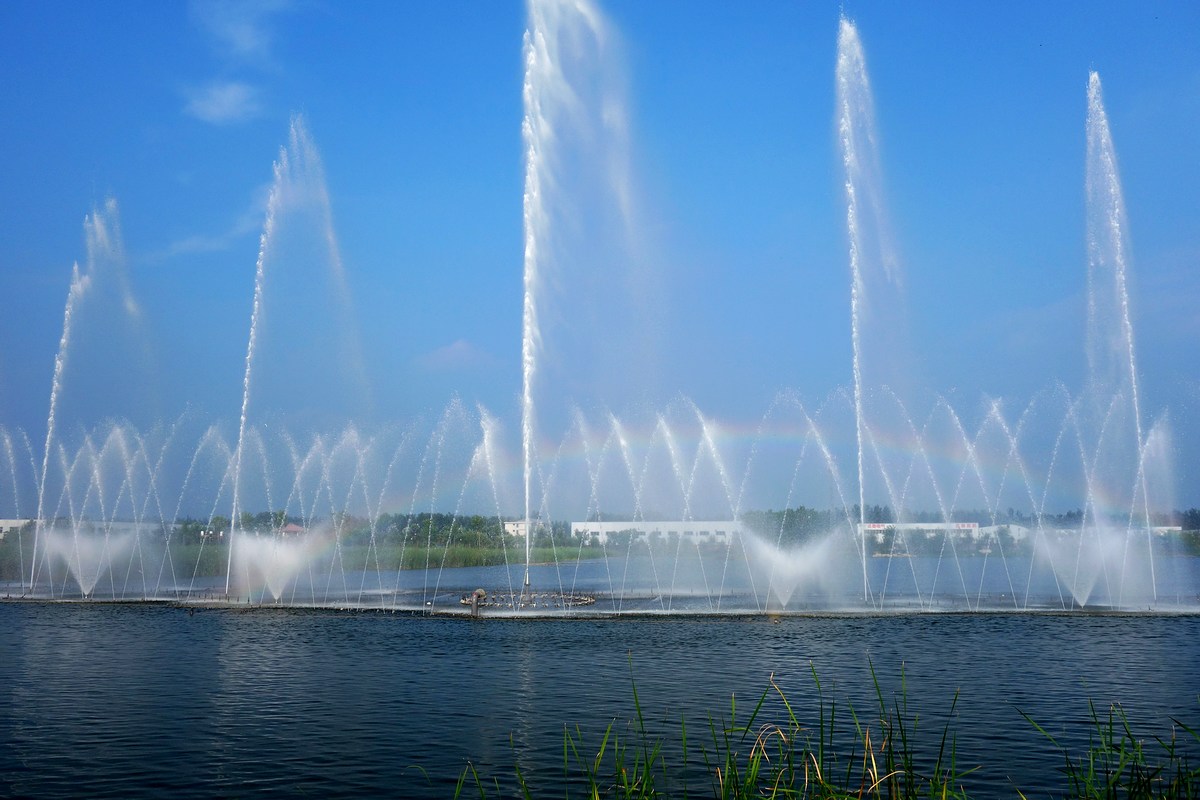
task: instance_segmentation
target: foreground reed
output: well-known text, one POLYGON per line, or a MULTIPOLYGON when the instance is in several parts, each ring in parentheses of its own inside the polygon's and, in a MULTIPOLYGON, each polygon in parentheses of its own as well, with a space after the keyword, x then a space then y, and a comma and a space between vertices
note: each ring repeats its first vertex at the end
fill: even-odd
MULTIPOLYGON (((746 714, 732 697, 727 717, 711 719, 698 738, 681 719, 677 737, 667 740, 649 731, 634 683, 634 715, 623 736, 615 721, 609 724, 597 744, 589 748, 580 729, 564 731, 562 778, 534 785, 517 765, 510 794, 530 800, 542 797, 620 798, 624 799, 708 797, 732 800, 747 798, 804 798, 838 800, 842 798, 939 799, 970 797, 964 782, 976 768, 964 769, 957 764, 955 738, 949 722, 958 704, 958 692, 951 701, 945 724, 931 732, 919 729, 919 716, 909 711, 903 673, 900 692, 889 703, 872 666, 875 706, 869 714, 860 714, 849 701, 840 709, 835 698, 828 697, 815 670, 813 676, 819 706, 815 725, 803 725, 775 678, 746 714)), ((1041 787, 1027 797, 1104 798, 1200 798, 1200 769, 1189 762, 1200 742, 1198 732, 1175 720, 1170 738, 1153 737, 1150 745, 1134 735, 1124 711, 1117 705, 1102 717, 1089 702, 1093 737, 1086 751, 1072 754, 1030 716, 1024 718, 1064 756, 1063 786, 1041 787)), ((485 780, 470 763, 459 776, 454 797, 507 797, 499 779, 485 780)), ((1018 786, 1010 796, 1026 798, 1018 786)))
POLYGON ((1077 755, 1062 745, 1031 717, 1023 715, 1064 757, 1064 774, 1067 780, 1066 797, 1093 799, 1126 798, 1167 798, 1185 800, 1200 798, 1200 768, 1190 765, 1188 747, 1200 742, 1200 732, 1174 718, 1170 737, 1152 737, 1153 747, 1148 749, 1146 741, 1134 735, 1124 708, 1112 705, 1105 716, 1100 714, 1089 700, 1091 741, 1087 750, 1077 755))

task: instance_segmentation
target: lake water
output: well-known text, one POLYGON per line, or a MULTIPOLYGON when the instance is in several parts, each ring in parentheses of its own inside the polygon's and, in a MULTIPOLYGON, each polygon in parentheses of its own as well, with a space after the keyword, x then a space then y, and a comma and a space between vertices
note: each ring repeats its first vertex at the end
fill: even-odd
MULTIPOLYGON (((934 753, 956 689, 961 692, 953 721, 959 767, 981 766, 964 783, 977 797, 1016 796, 1015 789, 1035 794, 1057 783, 1062 758, 1019 714, 1023 710, 1066 741, 1086 745, 1089 698, 1101 712, 1118 701, 1145 735, 1169 733, 1169 718, 1200 726, 1200 617, 1191 615, 945 614, 765 618, 675 617, 568 620, 463 619, 379 613, 272 609, 190 609, 164 605, 2 602, 0 606, 0 797, 152 797, 201 798, 239 796, 448 797, 468 761, 492 788, 489 796, 511 796, 516 765, 539 796, 562 796, 563 728, 577 729, 593 751, 610 722, 624 735, 634 714, 633 683, 649 728, 676 743, 680 718, 687 718, 690 743, 703 738, 709 717, 728 717, 731 694, 745 713, 775 678, 804 721, 816 724, 815 667, 828 698, 870 713, 872 663, 889 698, 905 676, 910 711, 919 713, 917 750, 934 753)), ((712 782, 702 763, 676 772, 676 789, 703 796, 712 782)), ((766 708, 771 721, 781 721, 777 702, 766 708)), ((667 760, 681 761, 677 748, 668 743, 667 760)))

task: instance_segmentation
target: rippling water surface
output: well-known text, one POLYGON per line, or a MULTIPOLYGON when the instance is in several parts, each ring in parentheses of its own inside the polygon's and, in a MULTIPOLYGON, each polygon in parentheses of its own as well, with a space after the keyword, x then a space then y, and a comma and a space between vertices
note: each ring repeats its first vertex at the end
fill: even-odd
MULTIPOLYGON (((870 710, 872 663, 889 698, 905 680, 910 711, 919 712, 918 749, 933 754, 956 689, 961 692, 954 720, 960 767, 981 766, 965 783, 978 796, 1014 796, 1057 784, 1061 758, 1020 715, 1023 710, 1064 740, 1086 745, 1089 698, 1101 710, 1118 701, 1147 735, 1168 733, 1169 718, 1200 725, 1200 616, 922 615, 765 618, 664 618, 588 620, 475 620, 290 610, 191 610, 160 605, 8 603, 0 603, 0 797, 217 797, 265 795, 335 797, 448 797, 469 761, 489 785, 511 797, 516 766, 540 796, 562 796, 563 731, 577 729, 593 749, 612 720, 623 734, 634 715, 633 684, 650 729, 677 742, 680 718, 688 719, 689 740, 696 742, 710 717, 728 717, 732 695, 742 713, 768 688, 771 674, 805 720, 816 724, 814 666, 828 698, 870 710)), ((711 782, 700 765, 678 775, 693 796, 703 793, 711 782)), ((766 709, 779 722, 777 703, 766 709)))

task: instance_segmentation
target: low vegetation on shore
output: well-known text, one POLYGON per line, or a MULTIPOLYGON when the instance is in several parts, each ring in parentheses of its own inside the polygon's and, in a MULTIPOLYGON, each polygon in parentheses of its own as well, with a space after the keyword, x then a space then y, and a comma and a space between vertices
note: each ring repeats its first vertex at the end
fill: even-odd
MULTIPOLYGON (((875 679, 875 707, 863 714, 847 702, 844 707, 826 694, 815 671, 813 675, 819 703, 815 720, 802 720, 775 680, 747 712, 732 699, 727 714, 695 732, 683 722, 669 738, 650 733, 634 686, 634 718, 621 726, 614 720, 597 741, 590 741, 577 729, 564 731, 562 774, 547 785, 536 784, 516 767, 510 781, 484 777, 469 763, 458 779, 455 798, 560 797, 640 799, 702 797, 736 800, 760 798, 928 800, 995 796, 995 788, 978 794, 970 788, 977 768, 958 762, 955 734, 949 722, 929 730, 909 707, 904 690, 889 700, 875 679)), ((1119 705, 1102 712, 1090 704, 1090 744, 1077 750, 1061 744, 1028 714, 1030 736, 1040 738, 1062 757, 1059 785, 1022 786, 1015 782, 1006 796, 1017 798, 1051 797, 1102 800, 1200 797, 1200 732, 1173 719, 1165 735, 1148 736, 1135 731, 1119 705)), ((952 719, 959 695, 954 695, 946 719, 952 719)))

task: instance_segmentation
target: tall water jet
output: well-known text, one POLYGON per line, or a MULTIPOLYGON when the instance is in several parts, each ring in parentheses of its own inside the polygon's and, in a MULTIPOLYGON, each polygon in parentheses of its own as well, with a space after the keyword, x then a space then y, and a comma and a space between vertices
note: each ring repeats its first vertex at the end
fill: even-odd
POLYGON ((522 323, 522 437, 524 500, 524 515, 526 542, 524 585, 529 586, 530 545, 532 534, 530 530, 534 434, 534 408, 533 385, 540 347, 536 294, 539 277, 538 242, 545 228, 546 212, 541 191, 542 171, 546 168, 544 152, 549 134, 542 110, 542 100, 538 78, 548 59, 544 32, 538 28, 540 5, 534 4, 529 8, 534 27, 524 35, 524 46, 526 70, 523 91, 524 117, 522 130, 525 147, 525 184, 523 200, 524 238, 524 293, 522 323))
POLYGON ((56 355, 52 381, 47 422, 47 429, 40 476, 38 480, 38 494, 34 544, 31 560, 30 581, 29 590, 32 591, 37 569, 37 555, 41 539, 43 535, 45 496, 51 449, 55 433, 56 415, 71 336, 72 319, 76 306, 87 291, 90 282, 87 276, 82 275, 77 264, 73 267, 72 278, 64 311, 64 321, 58 351, 56 355))
POLYGON ((1128 388, 1139 442, 1143 439, 1133 332, 1127 284, 1128 237, 1127 222, 1116 154, 1103 101, 1100 77, 1095 71, 1089 73, 1087 123, 1087 167, 1086 178, 1088 257, 1089 261, 1087 343, 1089 390, 1106 401, 1116 389, 1128 388))
POLYGON ((255 284, 243 379, 243 390, 237 440, 233 458, 232 507, 227 562, 225 592, 229 594, 235 540, 239 517, 239 490, 255 351, 263 294, 266 261, 276 222, 286 167, 286 150, 281 150, 280 159, 274 164, 274 179, 268 200, 264 226, 260 238, 259 252, 256 263, 255 284))
POLYGON ((102 207, 95 208, 84 220, 86 259, 83 271, 76 262, 72 269, 72 276, 64 311, 64 320, 53 372, 41 471, 38 483, 37 516, 35 527, 34 553, 31 557, 30 587, 32 591, 37 562, 38 543, 44 532, 45 495, 52 447, 56 434, 69 353, 72 348, 72 328, 83 299, 94 291, 98 280, 103 277, 115 292, 119 313, 136 321, 140 316, 140 310, 133 296, 125 267, 118 204, 114 198, 109 198, 102 207), (99 276, 103 270, 112 274, 99 276))
POLYGON ((1116 154, 1103 101, 1100 76, 1094 71, 1089 74, 1088 94, 1086 191, 1087 195, 1088 285, 1087 355, 1089 371, 1087 393, 1092 404, 1106 404, 1118 393, 1126 393, 1132 411, 1134 431, 1138 448, 1143 444, 1143 428, 1127 277, 1129 252, 1127 222, 1116 154))
MULTIPOLYGON (((536 460, 537 423, 535 410, 538 367, 544 353, 540 301, 555 260, 551 255, 552 213, 548 192, 561 182, 562 143, 564 135, 587 124, 581 89, 572 82, 567 63, 590 47, 601 49, 607 36, 605 20, 588 0, 528 0, 529 27, 523 37, 524 65, 522 134, 525 154, 525 175, 523 201, 524 250, 523 271, 521 436, 522 440, 526 558, 525 586, 529 586, 529 565, 535 522, 533 488, 536 460)), ((628 208, 628 192, 617 191, 623 214, 628 208)))
MULTIPOLYGON (((868 296, 867 269, 874 267, 883 270, 879 282, 870 288, 878 292, 884 283, 899 284, 898 266, 890 244, 884 217, 874 107, 863 50, 855 24, 844 16, 840 18, 836 75, 838 112, 838 136, 842 157, 851 279, 851 322, 854 411, 855 415, 860 526, 865 523, 866 494, 864 456, 865 440, 864 395, 864 325, 868 296)), ((864 599, 869 599, 870 591, 867 578, 865 540, 861 543, 864 599)))
POLYGON ((358 418, 371 413, 370 393, 346 276, 334 231, 331 206, 320 156, 301 115, 292 116, 287 144, 281 148, 275 164, 255 270, 255 287, 243 379, 242 401, 232 468, 233 517, 230 536, 237 536, 245 478, 243 465, 252 391, 255 406, 269 407, 273 415, 302 427, 343 423, 342 415, 358 418), (295 388, 295 375, 316 375, 324 380, 311 381, 298 403, 295 388), (333 320, 333 330, 316 325, 315 320, 333 320), (286 313, 273 313, 275 308, 286 309, 286 313))
POLYGON ((93 208, 84 221, 86 259, 79 265, 90 284, 86 301, 76 308, 71 352, 64 381, 65 391, 58 399, 59 429, 87 428, 116 419, 125 420, 146 430, 162 420, 160 391, 161 373, 155 362, 153 339, 148 333, 143 312, 133 293, 129 263, 124 244, 118 202, 111 197, 93 208))

